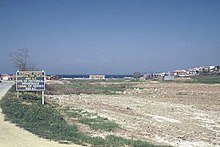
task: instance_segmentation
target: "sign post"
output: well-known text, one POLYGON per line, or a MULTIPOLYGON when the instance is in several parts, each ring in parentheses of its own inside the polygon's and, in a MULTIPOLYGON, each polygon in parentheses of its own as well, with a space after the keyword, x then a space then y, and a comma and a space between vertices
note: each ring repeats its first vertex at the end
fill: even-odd
POLYGON ((36 92, 41 91, 42 93, 42 104, 44 104, 44 99, 45 83, 45 72, 43 71, 17 71, 16 74, 16 85, 17 97, 19 97, 19 93, 20 91, 24 92, 25 91, 30 91, 28 92, 34 91, 36 92))
POLYGON ((19 98, 19 91, 17 91, 17 98, 19 98))
POLYGON ((42 91, 42 103, 44 106, 44 91, 42 91))

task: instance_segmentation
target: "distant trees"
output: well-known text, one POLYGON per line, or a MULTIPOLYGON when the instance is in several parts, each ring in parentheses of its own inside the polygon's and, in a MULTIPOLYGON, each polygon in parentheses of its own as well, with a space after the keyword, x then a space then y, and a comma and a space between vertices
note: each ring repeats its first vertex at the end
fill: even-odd
POLYGON ((141 76, 140 72, 134 72, 133 74, 133 78, 137 80, 139 80, 141 76))
POLYGON ((27 48, 20 48, 15 51, 10 53, 9 56, 10 60, 17 70, 24 71, 32 70, 36 70, 36 66, 35 65, 28 62, 29 54, 29 52, 27 48))

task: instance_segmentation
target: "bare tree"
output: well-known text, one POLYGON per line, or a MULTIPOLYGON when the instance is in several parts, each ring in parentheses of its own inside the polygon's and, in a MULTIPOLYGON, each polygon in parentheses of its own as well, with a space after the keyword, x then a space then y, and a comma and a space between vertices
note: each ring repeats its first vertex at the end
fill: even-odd
POLYGON ((16 68, 18 70, 24 71, 31 70, 36 70, 36 67, 32 64, 28 63, 28 60, 27 60, 29 57, 29 52, 27 48, 20 48, 16 51, 12 52, 9 54, 10 60, 16 68))

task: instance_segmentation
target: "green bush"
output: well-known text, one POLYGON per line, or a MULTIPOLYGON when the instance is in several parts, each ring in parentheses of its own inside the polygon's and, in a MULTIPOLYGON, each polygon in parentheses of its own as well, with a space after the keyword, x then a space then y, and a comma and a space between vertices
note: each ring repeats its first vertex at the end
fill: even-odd
POLYGON ((32 92, 25 92, 25 93, 21 95, 21 98, 28 100, 40 101, 41 99, 41 97, 36 94, 32 92))

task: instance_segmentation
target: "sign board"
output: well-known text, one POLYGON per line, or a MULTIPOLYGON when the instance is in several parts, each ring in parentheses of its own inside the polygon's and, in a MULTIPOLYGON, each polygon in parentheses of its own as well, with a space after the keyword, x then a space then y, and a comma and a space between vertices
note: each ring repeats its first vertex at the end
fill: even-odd
POLYGON ((16 90, 19 91, 44 91, 45 89, 45 72, 43 71, 17 71, 16 74, 16 90))

